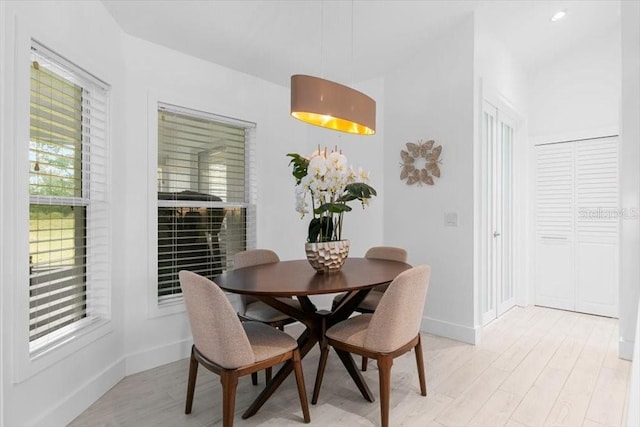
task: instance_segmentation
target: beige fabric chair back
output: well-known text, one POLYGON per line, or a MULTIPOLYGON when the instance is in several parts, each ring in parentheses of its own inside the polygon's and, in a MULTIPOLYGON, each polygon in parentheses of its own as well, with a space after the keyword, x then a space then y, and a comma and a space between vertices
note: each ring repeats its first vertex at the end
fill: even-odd
POLYGON ((180 281, 191 327, 195 347, 211 361, 227 369, 233 369, 255 363, 255 356, 245 331, 232 306, 222 290, 213 282, 195 273, 184 270, 179 272, 180 281))
POLYGON ((373 247, 368 250, 365 255, 366 258, 383 259, 407 263, 407 251, 403 248, 387 246, 379 246, 377 247, 373 247))
MULTIPOLYGON (((251 266, 272 263, 280 262, 279 256, 274 251, 266 249, 254 249, 252 250, 248 250, 236 253, 233 259, 234 269, 247 267, 251 266)), ((258 299, 246 295, 242 295, 241 299, 245 307, 250 303, 258 299)))
MULTIPOLYGON (((373 247, 368 250, 365 255, 365 258, 382 259, 394 261, 402 262, 406 263, 408 255, 406 250, 402 248, 389 246, 376 246, 378 247, 373 247)), ((385 284, 383 285, 379 285, 373 288, 374 291, 385 292, 389 285, 385 284)))
POLYGON ((248 250, 236 253, 233 259, 234 265, 234 269, 264 264, 280 262, 278 255, 274 251, 266 249, 254 249, 252 250, 248 250))
POLYGON ((419 333, 431 271, 431 267, 427 265, 420 265, 403 272, 394 279, 382 297, 378 306, 373 314, 367 330, 364 342, 364 348, 379 352, 390 352, 396 350, 410 341, 419 333))

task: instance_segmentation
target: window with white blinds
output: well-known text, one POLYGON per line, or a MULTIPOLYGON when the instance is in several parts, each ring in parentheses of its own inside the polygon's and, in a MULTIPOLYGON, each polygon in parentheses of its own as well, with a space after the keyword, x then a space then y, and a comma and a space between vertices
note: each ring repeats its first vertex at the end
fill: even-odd
POLYGON ((158 155, 157 174, 158 210, 158 297, 161 302, 181 293, 178 275, 179 270, 190 270, 212 279, 229 268, 234 254, 252 246, 255 226, 254 205, 250 203, 250 186, 248 180, 248 137, 251 124, 219 117, 214 115, 160 103, 158 110, 158 155))
POLYGON ((107 164, 108 160, 107 133, 108 86, 34 41, 31 56, 29 168, 29 330, 30 348, 34 351, 55 341, 77 327, 108 316, 108 312, 109 260, 108 197, 107 164))

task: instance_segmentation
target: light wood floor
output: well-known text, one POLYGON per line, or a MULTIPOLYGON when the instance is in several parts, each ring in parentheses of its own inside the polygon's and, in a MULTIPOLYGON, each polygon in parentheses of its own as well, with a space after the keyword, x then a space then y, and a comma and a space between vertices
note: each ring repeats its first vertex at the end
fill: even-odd
MULTIPOLYGON (((420 396, 413 352, 395 360, 392 372, 391 421, 392 426, 464 426, 524 425, 613 426, 624 425, 630 365, 617 357, 618 320, 537 307, 516 308, 486 327, 481 345, 473 346, 427 334, 423 338, 428 384, 428 397, 420 396)), ((221 423, 221 389, 218 376, 200 368, 192 415, 184 415, 184 407, 188 361, 185 359, 125 378, 70 424, 74 426, 213 426, 221 423)), ((370 403, 363 399, 333 351, 330 356, 318 405, 311 406, 311 426, 374 426, 380 423, 378 402, 370 403)), ((290 377, 254 417, 244 421, 239 417, 260 391, 260 386, 252 386, 249 377, 240 379, 236 404, 235 426, 303 426, 294 378, 290 377)), ((319 352, 314 349, 303 361, 306 386, 309 396, 312 390, 319 352)), ((378 368, 372 363, 364 376, 374 394, 378 396, 378 368)), ((294 334, 301 330, 297 324, 286 331, 294 334)), ((262 373, 259 381, 264 384, 262 373)))

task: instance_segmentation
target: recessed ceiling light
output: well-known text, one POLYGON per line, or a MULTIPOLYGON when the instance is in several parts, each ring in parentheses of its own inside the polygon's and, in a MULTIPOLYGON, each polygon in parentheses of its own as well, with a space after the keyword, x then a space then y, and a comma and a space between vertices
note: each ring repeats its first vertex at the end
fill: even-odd
POLYGON ((551 21, 554 22, 558 21, 566 17, 567 11, 566 13, 566 9, 557 12, 551 17, 551 21))

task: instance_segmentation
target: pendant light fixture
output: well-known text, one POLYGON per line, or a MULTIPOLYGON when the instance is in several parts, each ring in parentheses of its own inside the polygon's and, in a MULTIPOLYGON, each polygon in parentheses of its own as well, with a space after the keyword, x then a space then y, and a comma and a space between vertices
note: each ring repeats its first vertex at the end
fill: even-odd
MULTIPOLYGON (((375 135, 376 121, 376 105, 375 100, 361 92, 349 87, 323 78, 299 74, 291 76, 291 115, 304 122, 334 130, 363 135, 375 135)), ((352 3, 352 26, 351 30, 352 58, 353 62, 353 1, 352 3)), ((322 57, 322 34, 321 36, 321 59, 322 57)), ((321 34, 323 25, 321 18, 321 34)), ((324 11, 322 6, 321 17, 324 11)))

